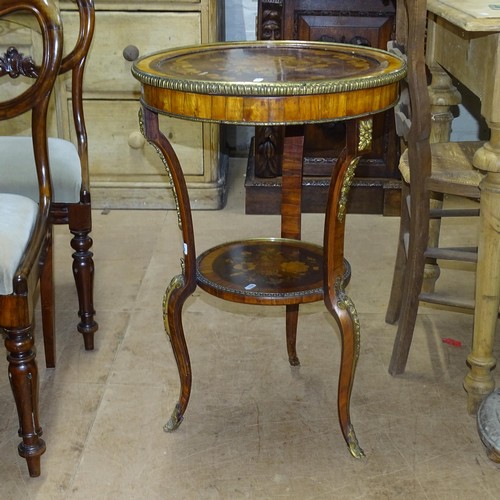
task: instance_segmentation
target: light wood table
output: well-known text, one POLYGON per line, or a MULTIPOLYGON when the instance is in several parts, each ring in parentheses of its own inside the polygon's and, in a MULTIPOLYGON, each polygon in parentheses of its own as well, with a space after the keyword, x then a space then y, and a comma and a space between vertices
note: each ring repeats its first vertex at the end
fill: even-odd
POLYGON ((181 386, 180 397, 166 426, 167 431, 175 430, 182 421, 191 393, 191 368, 182 323, 182 306, 198 285, 207 292, 223 299, 241 303, 285 306, 288 356, 291 365, 300 364, 295 350, 298 304, 322 300, 339 327, 342 345, 338 392, 338 413, 342 433, 352 455, 358 457, 363 455, 350 420, 350 397, 360 346, 359 322, 354 305, 344 292, 350 274, 343 250, 347 194, 360 156, 370 151, 372 140, 372 116, 393 106, 398 97, 398 83, 406 73, 405 63, 387 52, 364 47, 314 42, 280 42, 271 41, 203 45, 161 52, 141 59, 134 64, 133 74, 141 83, 145 135, 160 153, 170 174, 177 202, 179 224, 183 238, 182 274, 174 277, 165 294, 164 305, 165 328, 171 340, 179 371, 181 386), (286 125, 281 198, 281 236, 223 243, 196 256, 189 197, 180 164, 167 138, 159 129, 158 114, 165 114, 194 120, 245 125, 286 125), (323 247, 300 241, 300 227, 304 124, 348 119, 345 149, 333 169, 325 218, 323 247))
MULTIPOLYGON (((428 0, 428 62, 432 72, 439 72, 440 65, 481 99, 481 111, 491 131, 490 140, 475 154, 474 165, 487 174, 481 184, 481 211, 475 305, 474 328, 472 350, 467 359, 470 369, 464 381, 464 386, 468 394, 468 409, 470 413, 476 413, 478 406, 484 397, 494 389, 495 384, 491 372, 496 363, 492 351, 499 307, 500 287, 500 77, 500 4, 495 4, 488 0, 428 0)), ((436 103, 442 105, 457 103, 444 100, 436 103)), ((441 88, 443 98, 447 93, 441 88)))

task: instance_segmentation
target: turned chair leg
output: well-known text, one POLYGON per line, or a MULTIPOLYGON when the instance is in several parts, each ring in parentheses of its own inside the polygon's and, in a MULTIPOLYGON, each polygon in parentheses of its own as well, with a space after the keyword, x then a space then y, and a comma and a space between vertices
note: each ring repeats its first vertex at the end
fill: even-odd
POLYGON ((19 434, 22 440, 18 447, 19 455, 26 459, 30 476, 35 477, 40 476, 40 456, 45 452, 46 448, 44 441, 40 438, 42 434, 42 429, 39 423, 38 410, 38 372, 35 358, 34 343, 32 333, 32 324, 27 327, 16 329, 4 328, 7 335, 5 343, 8 354, 9 369, 8 367, 9 378, 17 409, 19 420, 19 434))
POLYGON ((296 348, 297 326, 298 322, 299 306, 298 304, 286 305, 286 332, 287 348, 290 366, 299 366, 300 362, 297 356, 296 348))
POLYGON ((98 330, 98 325, 94 319, 95 311, 93 305, 93 291, 94 269, 93 254, 89 250, 92 244, 92 240, 87 233, 79 233, 72 231, 74 237, 71 241, 71 246, 75 251, 73 254, 73 272, 78 295, 80 321, 77 327, 79 332, 83 335, 85 348, 87 350, 94 350, 94 333, 98 330))
POLYGON ((98 330, 98 325, 94 319, 95 313, 93 305, 94 265, 93 254, 90 250, 93 242, 90 236, 91 226, 91 212, 90 205, 81 205, 75 205, 70 207, 69 218, 69 227, 73 237, 71 241, 71 246, 74 250, 73 257, 73 272, 78 295, 80 321, 77 328, 79 332, 83 335, 85 348, 87 350, 94 350, 94 333, 98 330))

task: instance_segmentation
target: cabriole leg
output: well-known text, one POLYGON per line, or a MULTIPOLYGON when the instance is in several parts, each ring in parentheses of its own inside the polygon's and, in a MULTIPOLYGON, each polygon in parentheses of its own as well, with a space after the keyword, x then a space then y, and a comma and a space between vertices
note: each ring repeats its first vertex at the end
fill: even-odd
POLYGON ((191 391, 192 379, 190 360, 182 324, 182 311, 184 303, 189 294, 183 294, 184 280, 183 275, 179 275, 173 278, 165 294, 163 304, 163 314, 165 330, 170 340, 178 369, 181 387, 179 399, 174 409, 170 418, 164 427, 165 432, 170 432, 178 428, 181 423, 188 404, 191 391))

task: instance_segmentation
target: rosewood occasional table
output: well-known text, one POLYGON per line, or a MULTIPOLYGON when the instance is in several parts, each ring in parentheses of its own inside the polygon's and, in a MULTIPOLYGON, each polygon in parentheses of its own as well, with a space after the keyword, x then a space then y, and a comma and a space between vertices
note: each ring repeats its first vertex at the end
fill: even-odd
POLYGON ((242 303, 286 306, 286 328, 288 355, 291 365, 300 364, 294 347, 299 304, 322 300, 339 326, 342 342, 342 348, 338 392, 338 414, 343 435, 353 456, 363 456, 350 420, 350 397, 360 345, 359 319, 353 303, 343 290, 350 276, 349 264, 344 259, 344 232, 347 195, 359 157, 371 150, 371 116, 393 106, 398 97, 398 81, 405 76, 405 63, 384 51, 356 46, 315 42, 225 42, 224 43, 187 47, 161 52, 139 59, 133 66, 132 73, 142 84, 142 124, 146 138, 158 151, 169 173, 178 211, 178 221, 183 239, 182 273, 172 279, 165 294, 163 308, 166 331, 170 338, 178 367, 181 385, 180 399, 164 429, 173 431, 181 423, 189 400, 192 378, 188 351, 182 325, 182 309, 185 301, 198 285, 207 292, 223 299, 242 303), (190 204, 181 166, 171 145, 159 128, 158 113, 182 118, 243 125, 286 125, 281 202, 281 237, 222 243, 197 257, 190 204), (347 120, 346 146, 333 171, 325 219, 323 247, 300 241, 303 129, 305 124, 347 120))

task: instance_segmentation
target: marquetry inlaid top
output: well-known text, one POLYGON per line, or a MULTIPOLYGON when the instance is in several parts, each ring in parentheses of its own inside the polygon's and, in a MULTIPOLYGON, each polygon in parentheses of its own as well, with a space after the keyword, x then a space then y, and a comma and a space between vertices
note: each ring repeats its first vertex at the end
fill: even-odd
POLYGON ((202 120, 243 123, 302 123, 312 121, 327 121, 371 113, 392 106, 397 96, 397 83, 405 74, 405 65, 401 60, 385 51, 364 47, 320 42, 268 41, 264 42, 234 42, 192 46, 160 52, 141 58, 133 65, 132 73, 143 85, 143 104, 164 113, 202 120))

